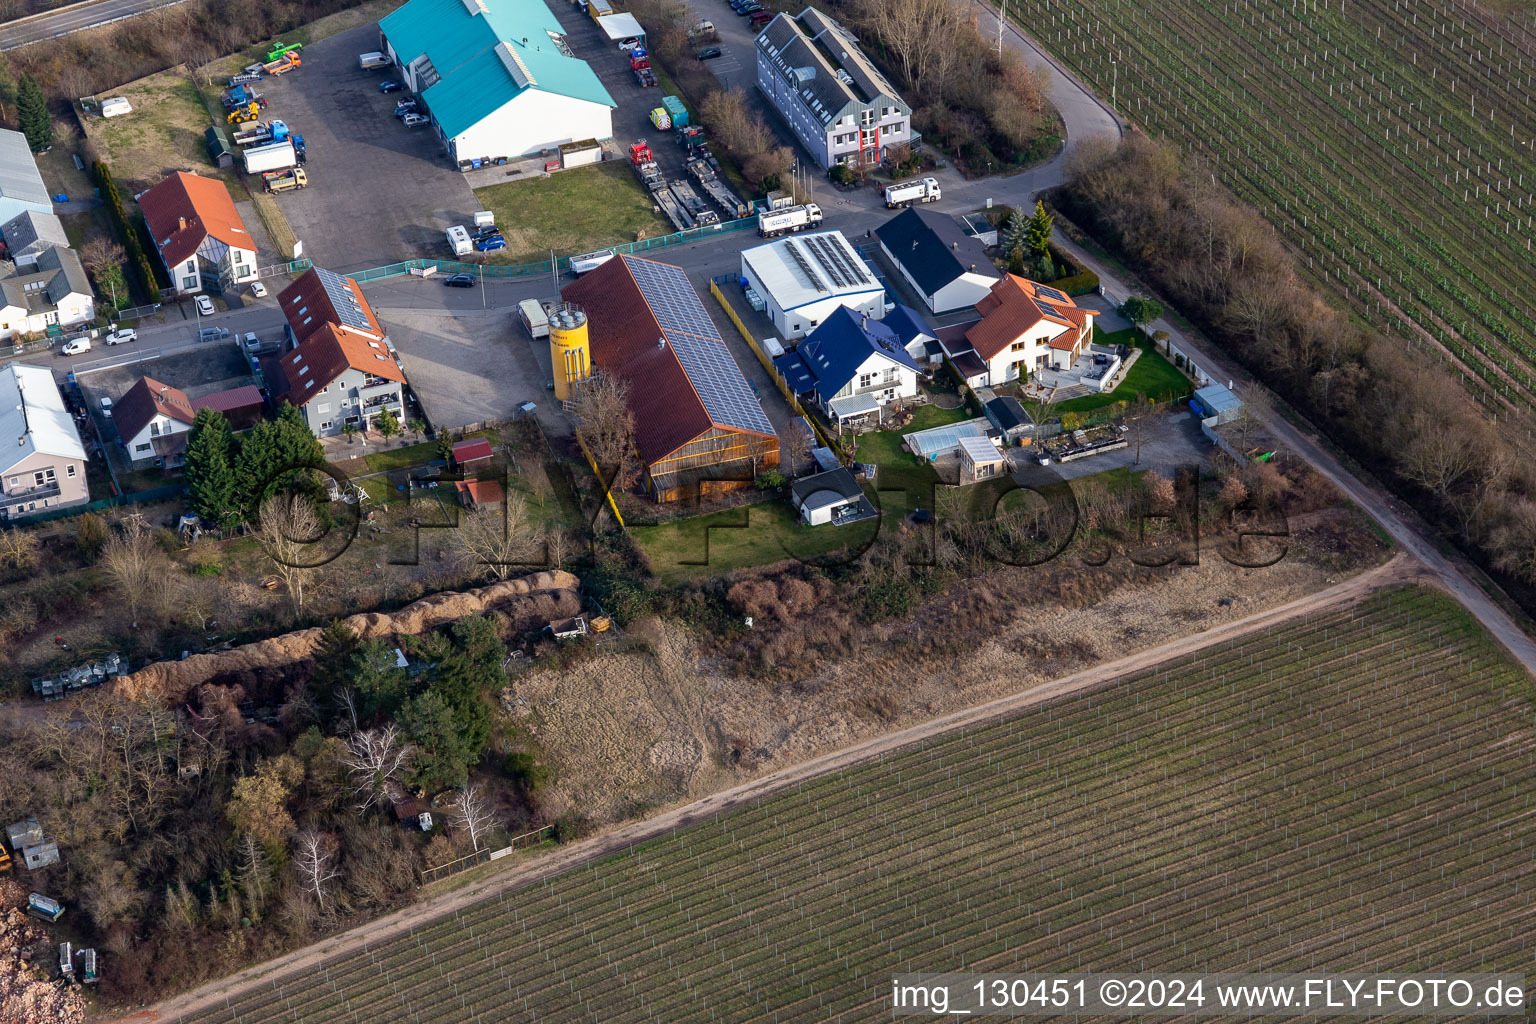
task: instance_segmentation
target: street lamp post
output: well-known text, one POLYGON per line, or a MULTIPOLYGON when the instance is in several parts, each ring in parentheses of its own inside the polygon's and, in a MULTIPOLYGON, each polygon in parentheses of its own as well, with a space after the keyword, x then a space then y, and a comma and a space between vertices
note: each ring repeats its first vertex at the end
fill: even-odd
POLYGON ((1111 58, 1112 70, 1112 107, 1117 107, 1117 82, 1118 62, 1111 58))

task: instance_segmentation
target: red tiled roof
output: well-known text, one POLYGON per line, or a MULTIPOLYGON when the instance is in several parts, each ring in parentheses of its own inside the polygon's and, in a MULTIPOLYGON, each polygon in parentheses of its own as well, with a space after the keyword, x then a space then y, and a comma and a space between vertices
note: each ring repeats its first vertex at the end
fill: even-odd
MULTIPOLYGON (((634 420, 634 442, 643 462, 649 467, 716 426, 671 346, 657 346, 664 333, 625 260, 636 257, 623 257, 610 260, 563 289, 564 299, 582 306, 589 318, 589 340, 592 363, 599 370, 624 378, 631 384, 629 402, 634 420)), ((757 433, 721 426, 740 433, 757 433)))
POLYGON ((113 411, 119 433, 125 442, 130 441, 146 428, 157 415, 162 415, 189 425, 195 420, 195 410, 184 392, 147 377, 141 377, 115 405, 113 411))
POLYGON ((281 356, 280 363, 287 385, 284 397, 292 404, 303 405, 346 371, 349 367, 400 383, 405 381, 403 372, 385 344, 346 328, 326 323, 294 350, 281 356))
POLYGON ((211 237, 232 247, 254 252, 257 247, 238 214, 224 181, 177 171, 140 196, 139 204, 154 242, 160 249, 167 266, 173 267, 192 256, 207 237, 211 237))
POLYGON ((493 480, 469 480, 456 482, 456 486, 461 502, 471 507, 482 505, 502 503, 505 499, 501 484, 493 480), (464 501, 467 495, 469 501, 464 501))
POLYGON ((493 453, 491 443, 483 438, 459 441, 452 448, 453 460, 457 464, 491 458, 493 453))
POLYGON ((257 385, 247 385, 242 387, 216 392, 191 401, 193 410, 209 408, 225 413, 250 407, 262 405, 264 400, 257 385))
POLYGON ((1013 274, 1007 274, 992 286, 989 292, 975 306, 983 318, 966 332, 966 337, 981 358, 989 361, 1018 340, 1020 336, 1041 321, 1047 321, 1068 329, 1050 341, 1051 347, 1071 349, 1076 341, 1077 333, 1092 316, 1094 312, 1077 307, 1069 300, 1061 301, 1041 293, 1039 284, 1013 274))
POLYGON ((350 278, 317 268, 311 268, 278 294, 279 305, 294 334, 296 343, 301 344, 327 324, 347 325, 350 329, 378 340, 386 336, 370 305, 354 281, 350 278), (368 325, 366 329, 358 324, 349 322, 344 310, 338 310, 325 286, 327 276, 340 287, 350 292, 357 303, 368 325))

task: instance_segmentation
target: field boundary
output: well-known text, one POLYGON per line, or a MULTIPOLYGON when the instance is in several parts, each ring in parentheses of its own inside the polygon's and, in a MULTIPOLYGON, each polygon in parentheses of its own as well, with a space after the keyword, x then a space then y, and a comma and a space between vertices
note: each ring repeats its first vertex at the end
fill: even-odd
POLYGON ((1385 563, 1324 590, 1209 630, 1176 639, 1013 694, 835 750, 654 816, 561 848, 546 857, 524 862, 485 882, 419 903, 276 959, 211 982, 143 1010, 111 1019, 122 1024, 174 1021, 217 1005, 241 990, 266 984, 275 987, 278 975, 312 968, 331 959, 373 947, 472 905, 618 853, 806 781, 923 742, 928 738, 1101 689, 1126 676, 1223 642, 1244 636, 1305 615, 1355 604, 1384 587, 1408 583, 1438 585, 1420 565, 1401 552, 1385 563))

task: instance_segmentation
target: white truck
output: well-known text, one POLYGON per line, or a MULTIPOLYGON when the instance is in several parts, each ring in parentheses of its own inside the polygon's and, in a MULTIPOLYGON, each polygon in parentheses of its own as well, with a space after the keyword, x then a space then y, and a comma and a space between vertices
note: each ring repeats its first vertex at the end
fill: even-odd
POLYGON ((822 221, 823 216, 818 204, 805 204, 803 205, 762 211, 758 215, 758 234, 763 238, 771 237, 788 232, 797 232, 822 221))
POLYGON ((927 203, 939 201, 942 195, 939 183, 935 178, 929 177, 923 179, 889 185, 884 190, 884 199, 886 207, 892 209, 909 206, 916 202, 927 203))
POLYGON ((467 229, 460 225, 453 225, 445 231, 446 238, 455 256, 465 256, 471 254, 474 250, 473 242, 467 229))
POLYGON ((391 62, 384 53, 375 51, 359 54, 358 61, 360 70, 371 70, 390 66, 391 62))
POLYGON ((606 249, 575 255, 569 257, 568 266, 572 273, 579 276, 596 269, 603 264, 614 258, 615 254, 611 249, 606 249))
POLYGON ((246 173, 255 174, 289 169, 297 166, 297 159, 293 144, 288 139, 281 142, 256 146, 243 150, 243 156, 246 173))

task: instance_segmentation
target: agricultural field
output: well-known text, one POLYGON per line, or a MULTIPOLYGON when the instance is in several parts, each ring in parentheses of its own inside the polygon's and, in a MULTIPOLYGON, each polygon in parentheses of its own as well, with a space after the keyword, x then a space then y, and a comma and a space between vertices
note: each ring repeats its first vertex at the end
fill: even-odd
POLYGON ((408 935, 219 997, 219 1006, 183 1017, 183 1024, 367 1021, 833 1021, 883 1019, 893 971, 1133 970, 1522 971, 1529 965, 1536 836, 1529 781, 1536 769, 1532 683, 1457 605, 1434 589, 1402 588, 1214 646, 1080 697, 949 733, 771 795, 743 808, 439 919, 418 921, 408 935))
POLYGON ((1301 253, 1304 271, 1346 296, 1353 311, 1430 349, 1430 338, 1452 354, 1471 391, 1490 407, 1530 407, 1536 398, 1536 258, 1531 239, 1536 187, 1536 108, 1531 105, 1536 46, 1528 25, 1467 5, 1421 0, 1307 0, 1279 5, 1236 0, 1179 0, 1151 6, 1130 0, 1019 0, 1008 8, 1018 24, 1150 135, 1168 137, 1205 160, 1213 176, 1258 208, 1301 253))

